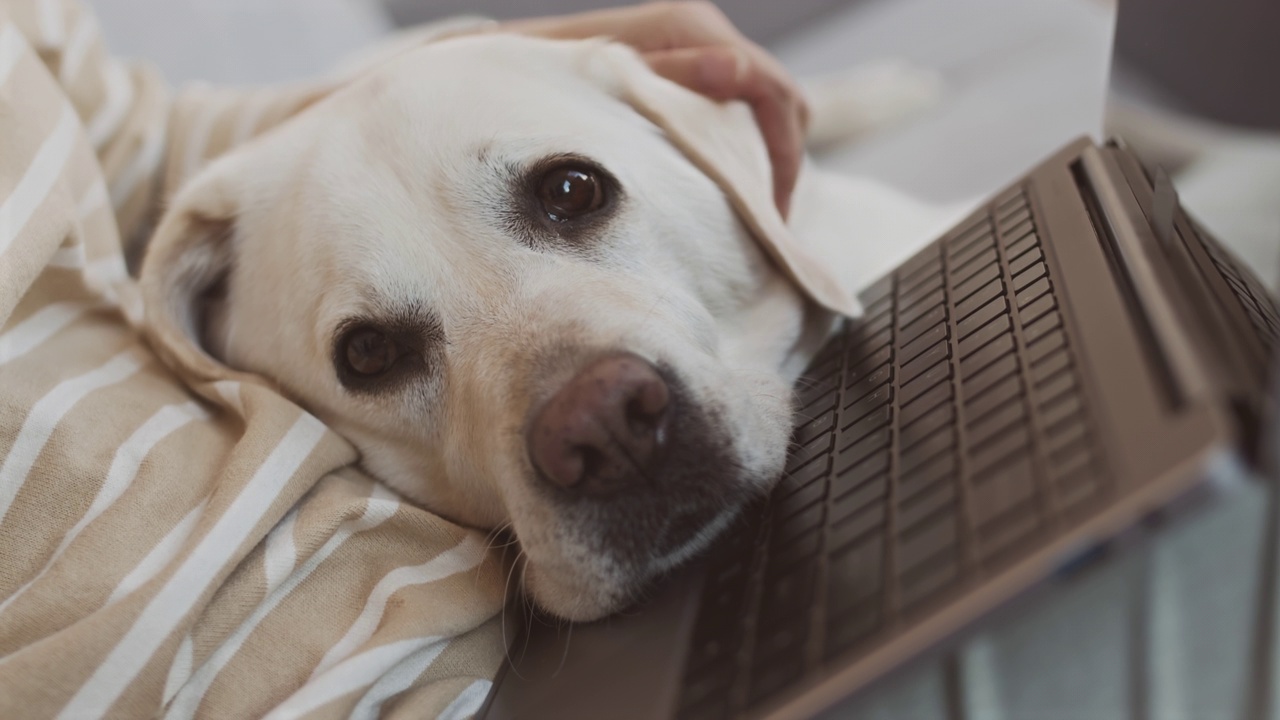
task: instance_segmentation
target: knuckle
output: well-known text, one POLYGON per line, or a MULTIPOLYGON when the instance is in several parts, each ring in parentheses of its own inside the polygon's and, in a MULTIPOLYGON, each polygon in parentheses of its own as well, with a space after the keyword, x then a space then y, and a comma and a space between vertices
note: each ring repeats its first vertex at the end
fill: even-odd
POLYGON ((685 0, 675 3, 679 8, 679 12, 691 21, 707 24, 722 24, 727 23, 727 18, 717 5, 709 0, 685 0))

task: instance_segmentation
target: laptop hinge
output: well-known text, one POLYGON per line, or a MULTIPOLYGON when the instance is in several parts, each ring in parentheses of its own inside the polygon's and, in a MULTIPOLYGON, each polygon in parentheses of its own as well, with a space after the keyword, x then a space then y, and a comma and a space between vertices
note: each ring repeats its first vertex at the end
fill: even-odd
POLYGON ((1175 189, 1167 174, 1158 168, 1153 172, 1146 169, 1134 155, 1110 144, 1104 154, 1114 160, 1125 176, 1128 186, 1145 212, 1176 275, 1177 298, 1189 299, 1183 307, 1194 315, 1203 334, 1195 346, 1211 354, 1213 377, 1220 388, 1246 405, 1254 404, 1266 383, 1270 368, 1270 351, 1243 306, 1239 295, 1222 275, 1211 256, 1203 232, 1180 206, 1175 189))
MULTIPOLYGON (((1169 276, 1159 249, 1162 240, 1144 215, 1123 177, 1121 170, 1097 148, 1092 146, 1084 149, 1077 167, 1082 192, 1090 196, 1087 204, 1112 258, 1119 276, 1117 280, 1125 286, 1138 323, 1149 342, 1155 345, 1151 360, 1164 371, 1174 407, 1205 398, 1212 388, 1204 360, 1183 323, 1178 308, 1161 279, 1169 276)), ((1176 199, 1167 199, 1171 210, 1176 208, 1176 199)))

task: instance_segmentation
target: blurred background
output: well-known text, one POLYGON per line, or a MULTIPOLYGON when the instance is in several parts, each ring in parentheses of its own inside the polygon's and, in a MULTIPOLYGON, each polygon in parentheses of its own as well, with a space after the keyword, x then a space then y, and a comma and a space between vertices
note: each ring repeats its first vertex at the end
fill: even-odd
MULTIPOLYGON (((1170 169, 1185 205, 1275 289, 1280 267, 1280 3, 1274 0, 1119 0, 1066 0, 721 0, 718 4, 745 33, 773 51, 800 78, 828 75, 855 66, 894 61, 937 73, 941 90, 932 105, 882 131, 820 154, 818 163, 835 170, 873 177, 926 200, 975 200, 992 193, 1075 136, 1119 133, 1147 160, 1170 169)), ((1167 529, 1154 544, 1106 559, 1088 572, 1062 583, 1033 605, 1008 613, 953 654, 927 659, 832 713, 830 717, 1017 720, 1280 718, 1280 703, 1257 697, 1256 687, 1280 688, 1280 671, 1273 659, 1280 609, 1270 553, 1265 490, 1246 482, 1229 501, 1167 529)), ((314 76, 399 26, 465 13, 504 18, 567 12, 610 4, 585 0, 89 0, 116 54, 149 59, 173 82, 261 84, 314 76)))
MULTIPOLYGON (((721 0, 720 7, 748 35, 772 50, 799 76, 821 75, 864 63, 901 59, 939 72, 944 80, 943 95, 935 107, 869 143, 838 149, 823 161, 842 170, 873 175, 931 200, 972 199, 990 192, 1075 135, 1100 131, 1114 12, 1106 2, 1089 0, 721 0)), ((198 79, 216 82, 258 83, 312 76, 395 27, 464 13, 503 18, 566 12, 620 3, 577 0, 90 0, 115 52, 151 59, 174 82, 198 79)))
MULTIPOLYGON (((1280 212, 1272 201, 1280 192, 1280 44, 1271 40, 1280 24, 1280 3, 1273 0, 1124 0, 1120 15, 1124 29, 1111 82, 1112 39, 1117 17, 1115 0, 719 0, 718 4, 747 35, 776 53, 802 79, 885 61, 905 62, 940 75, 942 92, 931 107, 879 134, 820 154, 818 161, 831 169, 871 176, 919 197, 940 202, 977 199, 991 193, 1074 136, 1116 131, 1176 174, 1185 201, 1272 283, 1280 267, 1280 212), (1109 88, 1119 88, 1125 97, 1109 121, 1105 122, 1109 88), (1243 172, 1254 178, 1242 196, 1225 179, 1243 172), (1269 62, 1271 83, 1250 89, 1269 62), (1176 120, 1152 123, 1152 106, 1176 120), (1236 130, 1245 128, 1246 143, 1235 143, 1236 130), (1211 144, 1211 162, 1202 151, 1211 144)), ((564 13, 616 4, 605 0, 90 0, 116 53, 149 59, 175 84, 198 79, 218 83, 261 84, 315 76, 395 28, 466 13, 502 18, 564 13)))

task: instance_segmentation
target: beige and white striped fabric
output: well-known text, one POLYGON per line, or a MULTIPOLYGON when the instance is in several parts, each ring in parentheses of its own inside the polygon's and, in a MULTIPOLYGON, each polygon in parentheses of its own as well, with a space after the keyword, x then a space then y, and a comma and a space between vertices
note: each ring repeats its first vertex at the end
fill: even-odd
POLYGON ((195 381, 160 365, 140 339, 138 294, 125 269, 121 239, 144 234, 162 195, 212 156, 285 118, 308 101, 311 90, 195 91, 171 101, 155 72, 108 57, 88 8, 70 0, 0 0, 0 718, 468 717, 479 708, 504 652, 500 622, 505 565, 481 535, 405 503, 352 467, 357 455, 349 444, 265 384, 235 380, 195 381))

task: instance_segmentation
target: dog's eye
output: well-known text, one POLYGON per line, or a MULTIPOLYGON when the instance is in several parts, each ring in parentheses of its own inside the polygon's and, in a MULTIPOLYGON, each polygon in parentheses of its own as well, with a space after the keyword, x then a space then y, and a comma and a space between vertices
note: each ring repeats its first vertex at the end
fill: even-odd
POLYGON ((600 208, 604 203, 604 193, 603 184, 594 171, 587 167, 575 164, 554 167, 543 176, 538 192, 540 201, 545 212, 550 219, 557 222, 564 222, 589 213, 600 208))
POLYGON ((341 355, 351 373, 357 376, 368 378, 383 374, 394 366, 401 353, 401 349, 393 339, 375 329, 366 327, 357 329, 346 335, 341 355))

